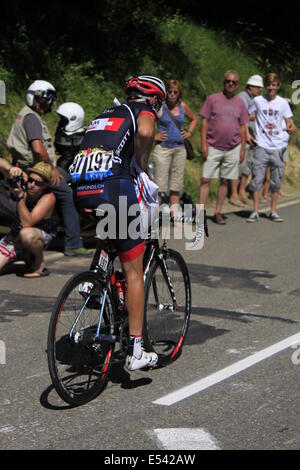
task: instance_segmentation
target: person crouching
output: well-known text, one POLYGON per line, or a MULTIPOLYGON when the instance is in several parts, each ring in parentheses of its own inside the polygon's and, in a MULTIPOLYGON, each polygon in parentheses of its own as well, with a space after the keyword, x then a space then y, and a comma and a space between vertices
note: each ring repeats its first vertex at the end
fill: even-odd
POLYGON ((12 195, 16 202, 16 218, 11 228, 11 232, 0 241, 0 272, 7 263, 20 259, 25 260, 29 267, 23 276, 27 278, 34 278, 48 275, 49 273, 45 265, 44 256, 44 250, 49 244, 53 237, 52 232, 51 216, 55 205, 55 198, 54 193, 50 192, 49 185, 51 181, 51 166, 44 162, 39 162, 32 167, 28 169, 26 175, 19 167, 14 167, 1 159, 0 166, 0 171, 8 177, 8 181, 12 195))

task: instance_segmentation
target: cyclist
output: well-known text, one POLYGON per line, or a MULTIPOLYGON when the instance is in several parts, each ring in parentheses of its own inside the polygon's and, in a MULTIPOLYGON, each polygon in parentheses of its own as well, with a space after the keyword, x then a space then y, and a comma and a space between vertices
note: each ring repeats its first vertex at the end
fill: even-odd
POLYGON ((129 348, 125 363, 125 367, 130 371, 154 365, 158 358, 156 354, 146 352, 142 347, 142 332, 144 301, 143 260, 145 242, 140 235, 136 238, 130 235, 129 225, 137 217, 128 215, 128 210, 133 204, 138 204, 133 182, 130 172, 131 161, 135 155, 139 166, 145 171, 153 142, 155 124, 157 117, 157 113, 166 97, 165 85, 160 79, 149 75, 140 75, 128 79, 125 86, 125 91, 127 95, 127 102, 106 110, 93 120, 88 127, 80 148, 69 170, 74 184, 74 195, 76 203, 82 208, 98 208, 100 204, 112 204, 116 212, 116 234, 114 241, 121 263, 126 283, 125 301, 129 319, 129 348), (122 195, 126 197, 127 207, 127 230, 126 237, 120 237, 119 230, 125 212, 123 207, 120 203, 122 195))

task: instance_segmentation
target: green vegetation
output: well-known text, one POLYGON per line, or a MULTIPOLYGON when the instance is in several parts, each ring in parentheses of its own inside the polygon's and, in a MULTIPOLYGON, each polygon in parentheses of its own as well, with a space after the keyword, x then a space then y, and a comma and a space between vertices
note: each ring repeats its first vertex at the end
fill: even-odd
MULTIPOLYGON (((45 47, 46 39, 41 36, 32 44, 33 33, 21 23, 16 23, 16 36, 12 41, 16 56, 15 63, 12 59, 13 50, 3 49, 5 53, 0 59, 0 79, 5 80, 7 91, 7 104, 0 107, 0 153, 6 156, 5 142, 16 115, 23 105, 27 86, 35 79, 45 79, 54 84, 57 89, 59 98, 58 105, 65 101, 76 101, 86 110, 86 124, 103 109, 111 105, 115 96, 121 101, 124 97, 122 89, 125 79, 132 74, 141 73, 155 74, 165 80, 176 78, 182 82, 184 93, 184 99, 194 111, 198 113, 207 95, 222 89, 224 72, 229 69, 237 70, 240 74, 241 90, 250 75, 259 74, 264 75, 266 71, 272 70, 272 63, 251 51, 243 38, 236 39, 232 33, 210 28, 203 24, 196 24, 177 13, 172 15, 166 10, 164 18, 153 10, 143 15, 143 1, 136 1, 136 11, 128 13, 124 7, 124 18, 119 18, 118 2, 112 1, 100 20, 93 18, 91 39, 94 48, 86 49, 85 29, 80 38, 76 37, 76 44, 72 45, 72 35, 65 36, 58 31, 56 39, 53 34, 45 47), (43 65, 39 68, 32 52, 39 43, 42 53, 38 59, 43 65), (126 26, 130 20, 131 28, 128 33, 124 25, 118 38, 114 36, 120 26, 122 20, 126 26), (113 39, 109 40, 108 32, 113 39)), ((198 128, 192 138, 196 154, 196 161, 188 162, 185 181, 187 190, 195 202, 198 200, 198 190, 201 176, 200 137, 200 118, 198 128)), ((294 91, 291 87, 292 80, 288 66, 283 62, 273 69, 281 74, 282 83, 281 96, 291 96, 294 91)), ((58 119, 56 113, 52 112, 46 118, 53 135, 58 119)), ((296 122, 300 128, 300 106, 295 115, 296 122)), ((211 198, 215 195, 217 186, 213 186, 211 198)), ((160 1, 157 7, 161 7, 160 1)))

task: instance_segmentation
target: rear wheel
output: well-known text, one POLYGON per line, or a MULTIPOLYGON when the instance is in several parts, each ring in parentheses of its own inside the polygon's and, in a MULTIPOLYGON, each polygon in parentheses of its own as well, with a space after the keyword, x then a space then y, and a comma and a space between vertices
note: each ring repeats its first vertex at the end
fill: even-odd
POLYGON ((188 328, 191 310, 191 288, 188 270, 183 258, 178 252, 168 249, 165 253, 165 257, 164 261, 154 261, 147 276, 145 286, 145 298, 144 321, 143 334, 146 351, 155 351, 158 355, 158 364, 164 365, 176 359, 180 354, 188 328))
POLYGON ((96 273, 88 272, 83 272, 72 277, 63 288, 54 307, 49 325, 47 350, 49 370, 54 387, 61 398, 68 403, 74 406, 81 405, 95 398, 105 387, 107 380, 107 375, 115 344, 114 340, 115 318, 112 297, 108 290, 101 322, 99 339, 95 340, 101 307, 104 300, 104 292, 103 287, 96 273))

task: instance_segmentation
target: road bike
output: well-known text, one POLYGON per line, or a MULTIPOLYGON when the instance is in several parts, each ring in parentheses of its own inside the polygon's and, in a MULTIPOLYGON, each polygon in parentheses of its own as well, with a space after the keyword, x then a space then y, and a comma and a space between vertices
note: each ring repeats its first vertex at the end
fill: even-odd
MULTIPOLYGON (((76 274, 64 285, 55 303, 49 325, 47 346, 48 366, 53 385, 61 398, 72 406, 82 405, 93 399, 103 391, 108 381, 110 365, 125 361, 128 345, 128 317, 124 300, 125 283, 121 272, 115 269, 117 254, 112 242, 108 239, 98 243, 90 270, 76 274)), ((143 342, 146 350, 156 352, 158 356, 157 366, 165 366, 179 357, 188 329, 191 311, 191 287, 188 269, 184 260, 180 253, 167 247, 165 240, 161 243, 156 238, 147 240, 143 262, 145 289, 145 301, 143 327, 143 342)))

